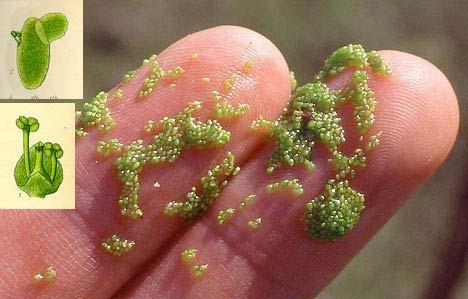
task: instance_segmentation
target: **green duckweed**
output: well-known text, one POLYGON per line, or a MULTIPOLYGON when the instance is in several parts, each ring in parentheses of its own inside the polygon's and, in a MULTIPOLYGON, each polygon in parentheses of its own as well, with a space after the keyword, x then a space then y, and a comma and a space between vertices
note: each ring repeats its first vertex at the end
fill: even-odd
POLYGON ((147 163, 156 164, 168 162, 169 163, 175 162, 180 156, 184 150, 193 147, 201 149, 206 148, 223 146, 230 140, 230 132, 226 131, 216 120, 209 120, 203 122, 193 117, 193 113, 201 109, 201 102, 194 102, 173 117, 165 117, 156 124, 159 131, 153 138, 153 142, 145 146, 142 140, 135 141, 124 147, 122 156, 117 158, 115 164, 118 171, 119 178, 124 186, 118 201, 121 208, 121 214, 133 218, 140 218, 143 214, 138 204, 138 194, 140 186, 139 181, 139 174, 147 163))
POLYGON ((47 282, 47 283, 51 282, 55 279, 56 275, 57 274, 55 269, 52 266, 48 266, 44 272, 45 273, 38 273, 33 276, 33 278, 36 283, 43 282, 47 282))
POLYGON ((184 262, 190 262, 194 260, 196 256, 197 250, 192 248, 188 248, 190 249, 185 249, 185 250, 181 252, 181 260, 184 262))
POLYGON ((224 87, 229 94, 232 90, 236 81, 236 76, 234 75, 232 75, 225 79, 223 83, 224 83, 224 87))
POLYGON ((303 189, 301 184, 300 184, 298 179, 289 180, 287 179, 280 182, 271 183, 266 186, 266 190, 269 192, 273 192, 277 190, 290 189, 295 195, 299 195, 303 193, 303 189))
POLYGON ((267 162, 267 172, 272 172, 283 166, 301 165, 312 171, 314 167, 312 162, 314 145, 319 142, 326 146, 331 156, 329 162, 335 172, 334 177, 327 184, 325 193, 313 199, 307 204, 303 218, 306 225, 306 230, 312 238, 327 241, 334 240, 348 231, 358 220, 361 212, 364 208, 364 196, 351 188, 347 179, 355 177, 355 167, 366 167, 366 152, 379 144, 380 134, 363 138, 376 121, 374 113, 377 103, 374 94, 368 84, 368 69, 379 75, 388 76, 390 72, 389 67, 375 51, 366 52, 361 45, 349 45, 336 50, 325 62, 323 68, 314 78, 312 82, 296 88, 296 81, 291 73, 291 81, 293 93, 288 106, 277 121, 267 121, 261 117, 252 124, 253 129, 266 131, 268 137, 275 141, 275 147, 267 162), (348 102, 352 107, 354 121, 361 145, 357 147, 352 155, 348 156, 341 151, 341 147, 346 140, 338 110, 348 102), (326 84, 327 80, 341 73, 347 69, 352 69, 351 75, 344 87, 339 90, 330 90, 326 84))
POLYGON ((262 218, 258 218, 248 221, 248 226, 253 229, 256 229, 260 226, 262 222, 262 218))
POLYGON ((244 65, 243 67, 243 71, 248 74, 249 74, 253 71, 254 65, 253 61, 251 60, 247 60, 244 65))
POLYGON ((128 240, 122 240, 115 234, 110 237, 105 239, 101 244, 102 248, 108 253, 115 256, 121 256, 125 254, 134 247, 135 243, 134 241, 128 240))
POLYGON ((256 195, 252 194, 245 196, 245 200, 238 204, 237 209, 235 208, 226 208, 228 209, 218 211, 217 216, 217 220, 218 224, 222 225, 223 224, 227 221, 231 219, 236 211, 241 212, 248 204, 252 203, 256 196, 256 195))
POLYGON ((102 132, 108 132, 115 126, 115 122, 111 115, 108 106, 107 108, 108 98, 108 93, 100 92, 91 101, 84 103, 83 108, 80 114, 76 131, 76 136, 81 137, 87 135, 86 128, 93 127, 97 127, 98 130, 102 132))
POLYGON ((291 90, 293 93, 296 90, 297 86, 297 81, 295 77, 295 73, 292 71, 290 71, 289 76, 290 74, 291 90))
POLYGON ((218 211, 217 218, 218 225, 219 224, 224 224, 227 220, 231 219, 233 215, 236 210, 233 208, 227 208, 226 210, 222 210, 218 211))
POLYGON ((124 75, 124 76, 122 80, 123 80, 124 83, 126 83, 136 75, 136 70, 132 70, 128 72, 124 75))
POLYGON ((227 183, 227 177, 232 176, 236 168, 234 165, 235 159, 232 153, 228 152, 226 158, 219 164, 210 169, 205 176, 201 178, 201 184, 200 191, 195 187, 193 187, 186 197, 186 201, 180 202, 173 201, 167 204, 165 211, 166 215, 177 215, 185 219, 193 219, 200 216, 202 214, 210 207, 213 202, 219 198, 221 190, 227 183))
POLYGON ((167 73, 168 77, 174 79, 175 79, 181 76, 186 71, 180 66, 178 66, 172 70, 168 70, 167 73))
POLYGON ((120 88, 118 88, 115 93, 115 96, 118 98, 122 98, 124 95, 124 93, 122 89, 120 88))
POLYGON ((141 97, 145 97, 149 95, 153 90, 155 86, 156 85, 163 79, 166 73, 165 72, 159 65, 158 61, 156 59, 156 55, 154 55, 150 57, 150 58, 143 61, 143 65, 149 64, 150 65, 151 71, 148 77, 144 79, 144 82, 142 88, 140 89, 139 96, 141 97))
POLYGON ((99 141, 96 149, 98 153, 105 157, 120 152, 122 148, 123 144, 119 142, 119 140, 115 138, 107 141, 99 141))
POLYGON ((217 101, 221 100, 222 97, 221 96, 219 92, 215 90, 211 92, 211 98, 217 101))
POLYGON ((241 103, 236 106, 232 105, 230 101, 225 100, 215 104, 214 110, 214 114, 216 119, 230 118, 237 117, 238 117, 245 114, 249 111, 250 105, 241 103))
POLYGON ((205 273, 208 268, 208 264, 197 264, 192 266, 191 271, 193 275, 195 278, 199 278, 205 273))
POLYGON ((364 207, 364 195, 356 191, 349 186, 348 180, 339 181, 337 180, 329 180, 323 193, 307 203, 303 217, 306 226, 305 230, 312 238, 324 241, 332 241, 343 235, 351 229, 357 222, 364 207))
POLYGON ((154 124, 155 124, 153 120, 149 120, 149 122, 148 120, 144 127, 144 131, 148 132, 148 133, 152 132, 154 128, 154 124))

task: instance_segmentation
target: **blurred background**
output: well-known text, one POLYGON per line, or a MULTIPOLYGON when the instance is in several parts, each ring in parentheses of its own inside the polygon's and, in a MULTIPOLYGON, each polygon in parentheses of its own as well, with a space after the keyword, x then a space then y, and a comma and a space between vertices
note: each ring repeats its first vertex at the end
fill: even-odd
POLYGON ((192 32, 223 24, 241 25, 250 28, 268 37, 282 52, 300 84, 308 82, 319 69, 324 58, 337 47, 351 43, 362 43, 366 49, 393 49, 411 53, 429 60, 443 71, 452 83, 459 98, 461 122, 458 140, 450 156, 436 174, 418 191, 328 288, 323 291, 319 298, 468 298, 468 269, 467 265, 468 237, 468 160, 468 103, 468 0, 427 0, 409 1, 405 0, 289 1, 211 1, 207 0, 187 1, 100 0, 84 2, 84 75, 85 97, 91 97, 101 90, 108 90, 121 79, 123 74, 139 65, 142 59, 159 52, 178 39, 192 32))

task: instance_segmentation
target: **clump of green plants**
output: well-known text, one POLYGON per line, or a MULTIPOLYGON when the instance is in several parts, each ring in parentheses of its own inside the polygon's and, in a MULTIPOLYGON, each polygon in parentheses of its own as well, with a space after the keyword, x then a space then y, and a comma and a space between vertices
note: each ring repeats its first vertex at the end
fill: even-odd
POLYGON ((223 224, 227 221, 232 218, 233 215, 236 210, 233 208, 228 208, 225 210, 219 210, 217 216, 217 221, 219 225, 223 224))
POLYGON ((192 187, 191 191, 187 195, 186 201, 182 202, 171 201, 166 207, 165 212, 168 215, 174 215, 176 214, 185 219, 193 219, 200 216, 203 213, 210 207, 213 202, 219 198, 221 190, 227 183, 226 177, 231 176, 236 174, 236 168, 234 165, 235 159, 232 153, 228 152, 227 157, 219 164, 210 169, 207 173, 207 175, 201 178, 201 189, 199 192, 196 187, 192 187))
POLYGON ((355 223, 359 220, 361 212, 364 208, 364 195, 351 188, 347 180, 341 181, 329 180, 325 187, 325 191, 320 195, 307 203, 303 219, 306 224, 306 231, 313 238, 325 241, 332 241, 343 235, 352 228, 355 223))
MULTIPOLYGON (((261 117, 252 124, 253 129, 266 131, 268 137, 275 141, 275 147, 267 162, 267 172, 271 173, 280 167, 301 165, 310 170, 314 169, 313 158, 313 147, 318 142, 323 143, 330 153, 329 163, 334 171, 334 178, 327 183, 325 192, 307 203, 303 218, 307 231, 312 238, 327 241, 334 240, 349 231, 358 220, 364 207, 364 195, 354 190, 350 185, 348 179, 355 177, 355 167, 366 167, 366 152, 379 144, 380 133, 370 136, 366 134, 375 122, 375 110, 377 103, 373 92, 368 84, 369 77, 368 70, 372 70, 377 75, 388 76, 390 72, 389 67, 375 51, 368 52, 360 45, 349 45, 336 50, 325 62, 323 68, 314 78, 312 82, 296 88, 296 82, 291 73, 293 94, 287 108, 277 121, 267 121, 261 117), (345 133, 338 110, 346 104, 352 105, 355 126, 359 136, 360 143, 351 156, 347 156, 341 149, 346 140, 345 133), (352 74, 342 89, 330 90, 326 81, 348 69, 353 69, 352 74)), ((286 186, 283 184, 267 186, 270 190, 286 186)), ((295 190, 302 190, 302 187, 295 190)))
POLYGON ((166 75, 164 70, 160 67, 156 59, 157 57, 155 54, 148 59, 143 60, 143 65, 145 65, 149 64, 151 68, 151 72, 149 76, 145 78, 143 86, 140 91, 139 96, 142 97, 148 96, 153 90, 153 89, 164 77, 166 75))
POLYGON ((157 132, 150 144, 144 145, 142 140, 133 141, 128 145, 124 147, 122 155, 116 159, 115 164, 118 171, 119 177, 123 184, 123 189, 118 201, 121 208, 121 214, 133 218, 137 218, 142 217, 143 213, 138 204, 138 193, 140 188, 139 179, 139 174, 148 163, 154 164, 175 162, 185 150, 194 147, 200 149, 223 146, 230 140, 230 132, 225 130, 217 120, 209 120, 203 122, 193 116, 194 113, 201 109, 201 103, 197 101, 191 103, 179 113, 172 117, 165 117, 158 122, 154 124, 157 132))
POLYGON ((258 218, 251 220, 248 221, 248 226, 253 229, 257 229, 261 224, 262 222, 262 218, 258 217, 260 218, 258 218))
POLYGON ((79 117, 77 127, 75 131, 76 136, 81 137, 85 136, 89 133, 85 129, 92 127, 97 127, 98 130, 102 132, 108 132, 115 126, 115 122, 110 113, 110 111, 107 105, 109 99, 108 97, 108 93, 104 92, 99 92, 93 99, 88 102, 84 103, 83 110, 78 113, 79 117))
POLYGON ((24 87, 28 89, 35 89, 41 86, 46 77, 49 69, 50 57, 50 44, 54 41, 64 36, 68 26, 68 21, 64 14, 60 13, 50 13, 43 16, 39 19, 34 17, 28 18, 25 22, 21 31, 12 31, 11 34, 17 43, 17 64, 19 76, 24 87))
POLYGON ((23 153, 17 163, 14 171, 14 175, 17 186, 31 197, 44 198, 48 195, 57 192, 63 180, 63 169, 59 160, 64 154, 63 150, 59 144, 48 142, 44 143, 40 141, 30 147, 30 133, 39 131, 39 123, 37 119, 33 117, 20 116, 16 121, 16 126, 23 132, 23 153))
POLYGON ((215 107, 214 108, 214 114, 217 119, 229 118, 238 117, 245 114, 249 111, 250 105, 241 103, 236 106, 234 106, 231 102, 227 100, 223 100, 223 101, 216 103, 215 107))
POLYGON ((134 241, 128 240, 123 240, 115 234, 110 237, 105 239, 101 244, 102 248, 108 253, 112 255, 120 257, 121 256, 127 253, 134 247, 135 243, 134 241))
POLYGON ((303 192, 303 188, 298 179, 289 180, 287 179, 279 182, 275 182, 267 185, 266 189, 268 192, 272 192, 280 190, 284 190, 288 189, 292 191, 295 195, 301 195, 303 192))
POLYGON ((123 145, 124 144, 120 143, 118 139, 114 138, 106 141, 99 141, 97 146, 96 149, 98 153, 105 157, 120 152, 123 145))
POLYGON ((193 248, 187 248, 181 252, 181 261, 185 263, 191 265, 190 270, 190 271, 194 278, 199 278, 205 273, 208 268, 208 264, 194 264, 194 261, 197 255, 197 250, 193 248))

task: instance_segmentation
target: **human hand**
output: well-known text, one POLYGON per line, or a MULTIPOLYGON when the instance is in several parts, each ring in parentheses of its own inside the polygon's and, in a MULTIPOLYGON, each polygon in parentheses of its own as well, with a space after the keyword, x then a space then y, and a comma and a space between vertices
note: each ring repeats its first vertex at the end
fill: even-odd
MULTIPOLYGON (((115 294, 119 297, 147 298, 308 298, 317 295, 346 265, 398 209, 403 203, 442 163, 454 142, 458 127, 458 108, 455 94, 445 76, 431 64, 412 55, 394 51, 379 52, 391 67, 392 73, 388 78, 371 78, 370 84, 378 101, 374 132, 383 131, 380 145, 368 155, 368 165, 352 182, 353 187, 366 195, 366 206, 357 225, 346 235, 333 242, 319 242, 308 238, 300 219, 306 202, 321 192, 330 175, 324 151, 314 156, 315 170, 309 172, 301 168, 283 168, 272 174, 265 173, 265 165, 272 148, 262 135, 252 132, 249 125, 261 114, 267 119, 276 119, 287 104, 291 89, 288 67, 279 50, 263 36, 244 28, 224 26, 214 28, 190 35, 172 45, 157 57, 164 70, 181 65, 187 72, 176 81, 176 88, 164 83, 144 100, 137 97, 144 75, 139 74, 125 85, 125 96, 120 100, 110 101, 109 106, 117 125, 108 135, 93 130, 86 138, 77 140, 76 185, 76 211, 1 211, 3 271, 0 277, 0 297, 105 298, 115 294), (220 89, 225 79, 249 59, 253 60, 253 73, 240 79, 230 96, 232 103, 250 103, 250 113, 222 125, 231 132, 231 140, 224 148, 186 151, 176 163, 147 167, 142 173, 140 201, 145 216, 139 221, 121 217, 117 201, 121 187, 111 158, 103 158, 96 153, 96 142, 113 136, 126 143, 139 139, 149 140, 142 128, 148 119, 157 120, 176 113, 196 99, 206 104, 197 115, 206 119, 210 114, 208 107, 215 102, 209 95, 212 90, 220 89), (189 222, 164 215, 164 208, 169 201, 182 199, 192 186, 196 185, 209 168, 223 159, 229 149, 234 155, 242 171, 228 183, 220 197, 200 220, 189 222), (298 178, 305 188, 301 196, 266 194, 264 185, 282 179, 286 174, 298 178), (136 245, 127 255, 120 257, 109 256, 101 247, 102 240, 114 233, 135 241, 136 245), (180 259, 180 253, 187 248, 197 248, 197 262, 209 264, 209 268, 202 277, 195 279, 180 259), (217 210, 238 206, 245 196, 257 193, 256 201, 221 227, 216 221, 217 210), (56 267, 57 277, 53 283, 37 286, 32 281, 32 275, 49 265, 56 267), (262 223, 255 231, 247 225, 248 220, 262 217, 262 223), (193 61, 191 54, 199 52, 199 59, 193 61), (161 188, 153 188, 154 181, 160 182, 161 188), (202 77, 211 78, 209 83, 201 82, 202 77)), ((330 81, 330 86, 341 86, 344 75, 330 81)))

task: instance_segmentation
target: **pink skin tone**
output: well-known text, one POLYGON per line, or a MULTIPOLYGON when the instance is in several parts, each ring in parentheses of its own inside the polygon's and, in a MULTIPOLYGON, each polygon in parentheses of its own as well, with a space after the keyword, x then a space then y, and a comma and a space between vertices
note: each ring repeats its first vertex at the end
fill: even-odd
MULTIPOLYGON (((309 298, 319 293, 346 265, 399 208, 404 202, 442 163, 455 141, 459 120, 456 96, 449 82, 438 69, 423 59, 398 51, 383 51, 379 52, 390 65, 393 74, 387 78, 372 76, 370 82, 379 103, 376 113, 377 121, 371 133, 382 131, 381 145, 368 155, 368 168, 358 171, 353 187, 366 195, 366 208, 358 224, 346 235, 335 242, 322 243, 309 239, 300 220, 305 203, 320 192, 330 175, 326 152, 319 147, 314 158, 316 169, 309 173, 301 167, 283 168, 269 176, 265 171, 265 161, 271 149, 271 143, 265 143, 263 135, 250 130, 250 124, 260 114, 271 120, 278 116, 288 101, 290 90, 288 66, 278 49, 266 38, 245 28, 222 26, 195 33, 177 42, 157 56, 163 69, 171 69, 180 64, 186 72, 175 80, 165 80, 145 99, 138 98, 138 92, 148 71, 146 67, 138 71, 136 76, 123 86, 124 97, 110 102, 111 112, 118 125, 108 136, 93 130, 88 137, 77 140, 76 211, 1 211, 0 248, 2 271, 0 275, 0 298, 45 297, 72 298, 76 297, 101 298, 115 294, 121 298, 221 298, 301 298, 309 298), (143 219, 133 220, 121 216, 117 200, 121 188, 113 167, 113 158, 104 159, 96 153, 96 141, 115 137, 125 143, 138 139, 149 141, 151 136, 142 131, 146 121, 173 115, 194 100, 200 100, 204 105, 199 115, 203 120, 209 117, 215 102, 210 96, 212 89, 225 93, 222 81, 232 74, 238 74, 233 90, 228 97, 232 103, 250 103, 250 113, 231 121, 222 121, 223 125, 232 132, 231 141, 222 149, 187 150, 176 163, 148 167, 142 172, 140 205, 144 213, 143 219), (206 215, 192 222, 164 216, 163 209, 170 200, 182 200, 192 185, 196 185, 209 168, 220 161, 228 150, 233 152, 241 169, 240 175, 233 178, 206 215), (108 255, 100 247, 100 242, 114 233, 137 242, 129 255, 118 258, 108 255), (286 193, 268 195, 264 190, 264 185, 285 178, 299 178, 304 187, 304 194, 297 196, 286 193), (199 280, 191 277, 188 265, 181 262, 180 253, 187 248, 196 248, 198 252, 195 262, 209 265, 207 272, 199 280), (258 195, 253 203, 221 226, 215 221, 218 210, 236 206, 251 192, 258 195), (50 265, 57 269, 56 281, 47 285, 34 285, 32 276, 50 265), (255 230, 248 227, 247 221, 262 216, 263 223, 255 230), (247 74, 243 72, 243 66, 248 59, 253 60, 253 71, 247 74), (198 60, 191 59, 194 52, 199 53, 198 60), (211 78, 210 83, 201 82, 203 77, 211 78), (155 181, 160 182, 161 188, 152 187, 155 181)), ((334 87, 342 85, 349 72, 329 82, 334 87)), ((354 144, 356 138, 350 134, 348 139, 354 144)))

